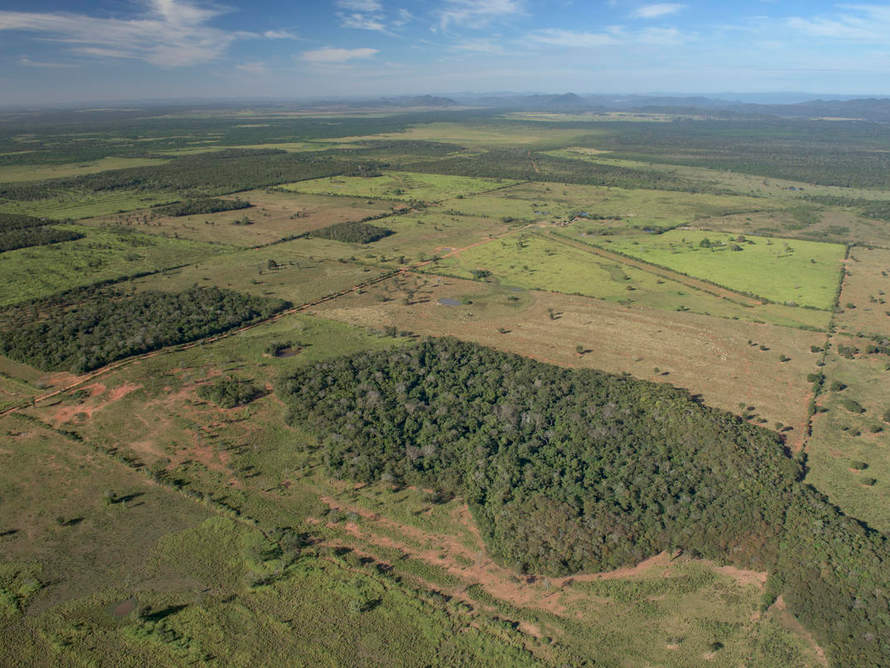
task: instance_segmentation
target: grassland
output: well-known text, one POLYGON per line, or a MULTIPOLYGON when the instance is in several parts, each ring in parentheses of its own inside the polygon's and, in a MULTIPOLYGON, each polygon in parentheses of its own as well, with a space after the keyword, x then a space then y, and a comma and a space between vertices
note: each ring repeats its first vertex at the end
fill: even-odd
POLYGON ((78 240, 45 246, 20 249, 4 253, 0 276, 0 305, 7 305, 102 281, 193 263, 227 251, 227 247, 182 240, 160 238, 127 231, 97 230, 81 226, 70 227, 87 235, 78 240))
POLYGON ((437 201, 458 195, 467 195, 499 189, 517 183, 510 180, 414 173, 408 172, 389 172, 384 175, 371 177, 358 177, 338 176, 294 183, 280 186, 281 190, 312 194, 349 196, 401 201, 437 201))
POLYGON ((169 203, 177 198, 172 194, 138 190, 117 190, 91 193, 77 192, 73 191, 65 194, 48 198, 28 201, 0 201, 0 212, 17 213, 55 219, 84 219, 140 209, 155 205, 169 203))
POLYGON ((841 331, 849 334, 884 335, 890 334, 890 309, 887 305, 887 293, 890 289, 890 251, 879 248, 854 247, 851 251, 843 293, 838 304, 844 313, 838 318, 838 326, 841 331))
POLYGON ((336 223, 378 216, 393 211, 393 204, 374 200, 301 194, 289 192, 257 190, 238 194, 240 198, 254 205, 248 209, 216 213, 174 217, 154 215, 151 209, 85 220, 84 224, 102 226, 113 225, 126 226, 144 233, 211 243, 221 243, 239 247, 255 247, 290 238, 336 223), (241 224, 246 215, 251 224, 241 224))
POLYGON ((564 243, 558 238, 547 238, 533 233, 519 233, 487 243, 480 244, 445 257, 429 267, 427 271, 463 278, 481 276, 480 272, 489 272, 488 280, 496 280, 505 285, 593 297, 623 304, 675 311, 691 311, 720 317, 807 327, 824 328, 828 322, 827 314, 773 305, 751 305, 744 295, 723 296, 704 285, 695 285, 666 277, 617 260, 604 258, 585 248, 564 243))
POLYGON ((797 240, 793 241, 745 235, 744 240, 729 235, 689 230, 673 230, 659 235, 643 235, 604 240, 602 245, 606 248, 737 290, 753 294, 777 302, 828 309, 833 305, 839 278, 840 263, 846 253, 841 245, 797 240))
POLYGON ((131 158, 110 157, 88 162, 54 165, 0 166, 0 183, 38 181, 97 173, 108 170, 157 165, 167 162, 163 159, 151 158, 131 158))
POLYGON ((840 335, 834 338, 835 348, 826 356, 826 364, 821 370, 825 375, 824 390, 817 404, 828 411, 814 416, 812 437, 807 445, 809 472, 808 480, 824 492, 842 509, 880 531, 890 532, 890 457, 888 453, 890 425, 882 419, 890 406, 890 388, 887 369, 889 358, 885 355, 864 355, 868 341, 840 335), (839 355, 836 348, 841 345, 858 347, 863 352, 850 359, 839 355))
POLYGON ((548 127, 532 123, 487 123, 483 125, 468 123, 434 122, 418 124, 403 131, 373 135, 345 137, 336 140, 348 143, 372 139, 386 139, 432 141, 453 144, 472 149, 503 147, 553 148, 598 133, 594 129, 568 129, 548 127))

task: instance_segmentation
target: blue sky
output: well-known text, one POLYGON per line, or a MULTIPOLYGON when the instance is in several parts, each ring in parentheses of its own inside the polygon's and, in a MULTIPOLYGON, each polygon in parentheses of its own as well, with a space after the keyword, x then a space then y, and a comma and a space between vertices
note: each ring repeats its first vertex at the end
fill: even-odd
POLYGON ((781 0, 650 2, 627 0, 335 0, 276 2, 261 0, 209 3, 196 0, 102 0, 76 3, 57 0, 4 0, 0 14, 0 105, 185 97, 275 97, 294 98, 500 91, 603 93, 692 93, 801 91, 844 94, 890 95, 890 4, 781 0))

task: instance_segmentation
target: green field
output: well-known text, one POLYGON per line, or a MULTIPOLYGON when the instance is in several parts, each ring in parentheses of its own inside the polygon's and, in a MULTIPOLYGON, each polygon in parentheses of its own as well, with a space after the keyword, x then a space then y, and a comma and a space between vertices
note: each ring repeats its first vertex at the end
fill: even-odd
POLYGON ((85 174, 93 174, 108 170, 164 164, 167 160, 154 158, 114 158, 110 157, 95 161, 57 165, 36 165, 4 166, 0 167, 0 184, 4 183, 36 181, 77 176, 85 174))
POLYGON ((229 251, 227 247, 196 242, 164 238, 125 231, 96 230, 88 227, 71 226, 87 236, 79 240, 6 252, 0 265, 0 305, 7 305, 106 280, 188 264, 229 251))
POLYGON ((620 303, 677 311, 691 311, 720 317, 772 322, 777 324, 821 328, 827 326, 827 314, 777 305, 747 307, 640 269, 609 260, 589 252, 532 234, 525 233, 482 244, 436 262, 427 271, 471 279, 478 270, 489 271, 501 284, 593 297, 620 303))
POLYGON ((373 177, 356 177, 338 176, 294 183, 280 186, 282 189, 296 192, 326 195, 341 195, 405 201, 419 200, 424 201, 438 201, 458 195, 471 195, 476 193, 494 190, 512 185, 517 182, 506 179, 496 179, 403 172, 389 172, 384 175, 373 177))
POLYGON ((144 208, 155 205, 169 203, 178 199, 176 195, 137 190, 119 190, 99 192, 79 192, 73 191, 57 197, 27 201, 0 201, 0 212, 17 213, 56 219, 81 219, 107 215, 144 208))
POLYGON ((673 230, 663 234, 614 238, 599 242, 605 248, 727 287, 781 303, 789 303, 829 310, 833 304, 839 278, 840 263, 845 253, 843 246, 835 244, 770 238, 744 235, 744 240, 724 233, 686 230, 673 230))

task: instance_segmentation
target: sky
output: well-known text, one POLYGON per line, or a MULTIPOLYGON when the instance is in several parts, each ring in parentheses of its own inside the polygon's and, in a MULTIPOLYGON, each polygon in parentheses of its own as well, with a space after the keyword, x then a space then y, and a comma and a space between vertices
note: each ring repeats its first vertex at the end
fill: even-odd
POLYGON ((0 5, 0 106, 188 98, 255 98, 304 99, 507 91, 553 93, 644 93, 701 94, 801 91, 845 95, 890 95, 890 4, 837 3, 818 0, 738 0, 641 3, 633 0, 268 0, 80 0, 4 0, 0 5))

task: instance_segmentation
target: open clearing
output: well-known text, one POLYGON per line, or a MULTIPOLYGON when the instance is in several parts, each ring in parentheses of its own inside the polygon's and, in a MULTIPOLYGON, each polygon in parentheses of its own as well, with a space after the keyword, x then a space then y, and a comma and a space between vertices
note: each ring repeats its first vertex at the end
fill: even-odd
POLYGON ((847 513, 884 532, 890 531, 890 424, 884 421, 884 415, 890 408, 890 373, 887 369, 890 357, 880 354, 866 355, 864 351, 869 342, 855 337, 835 336, 834 344, 859 348, 861 352, 851 359, 838 355, 836 349, 829 353, 822 371, 825 375, 825 389, 818 404, 828 410, 813 417, 813 435, 807 445, 809 473, 807 479, 847 513), (832 389, 832 383, 843 384, 843 389, 832 389))
POLYGON ((83 226, 73 226, 70 228, 82 232, 87 236, 78 240, 5 252, 0 263, 0 305, 6 305, 105 280, 162 270, 166 268, 192 263, 228 251, 228 247, 181 240, 169 239, 126 231, 98 230, 83 226))
POLYGON ((53 165, 0 166, 0 183, 24 182, 71 177, 102 172, 108 170, 148 166, 154 166, 166 163, 168 160, 153 158, 134 158, 108 157, 102 159, 88 162, 53 165))
POLYGON ((673 311, 691 311, 720 317, 772 322, 794 326, 823 327, 827 325, 827 314, 781 306, 751 305, 752 300, 742 295, 718 296, 720 289, 693 285, 694 281, 680 282, 627 263, 597 255, 595 248, 587 249, 527 232, 521 232, 449 255, 429 267, 428 271, 463 278, 486 275, 478 272, 489 272, 500 284, 593 297, 627 305, 632 304, 673 311))
POLYGON ((601 245, 609 249, 734 289, 782 303, 792 303, 829 310, 833 304, 838 284, 840 265, 845 253, 845 247, 835 244, 751 236, 737 237, 719 233, 688 230, 673 230, 664 234, 624 237, 604 240, 601 245))
POLYGON ((3 201, 0 205, 0 211, 57 219, 79 219, 96 217, 168 203, 177 199, 174 194, 137 190, 115 190, 111 191, 91 192, 74 191, 61 195, 45 199, 21 201, 3 201))
POLYGON ((346 176, 337 176, 298 182, 279 186, 281 190, 324 195, 340 195, 402 201, 418 200, 423 201, 437 201, 459 195, 471 195, 476 193, 494 190, 515 184, 515 180, 482 178, 406 172, 388 172, 381 176, 368 177, 346 176))
POLYGON ((701 395, 706 403, 740 414, 751 415, 753 420, 774 428, 777 423, 793 428, 785 432, 789 443, 797 447, 805 435, 807 420, 807 399, 811 387, 805 377, 814 370, 819 355, 810 352, 810 346, 824 344, 824 334, 762 324, 744 323, 688 313, 674 313, 631 307, 566 295, 498 289, 480 283, 448 278, 406 276, 394 278, 360 294, 347 296, 314 309, 327 317, 372 327, 390 326, 426 335, 449 335, 562 366, 594 368, 614 373, 627 372, 642 379, 671 383, 701 395), (782 355, 791 358, 785 362, 779 361, 782 355), (585 351, 578 355, 577 345, 585 351))
POLYGON ((887 303, 890 290, 890 251, 878 248, 853 247, 850 254, 844 288, 839 303, 842 312, 837 319, 839 330, 853 334, 862 333, 869 335, 890 335, 890 307, 887 303))
POLYGON ((256 247, 303 234, 332 224, 378 216, 393 211, 393 204, 373 200, 320 196, 276 191, 257 190, 239 193, 237 197, 252 204, 250 208, 216 213, 174 217, 168 216, 156 216, 149 210, 96 218, 83 223, 99 226, 122 225, 146 233, 242 247, 256 247), (251 224, 241 224, 246 216, 251 224))

